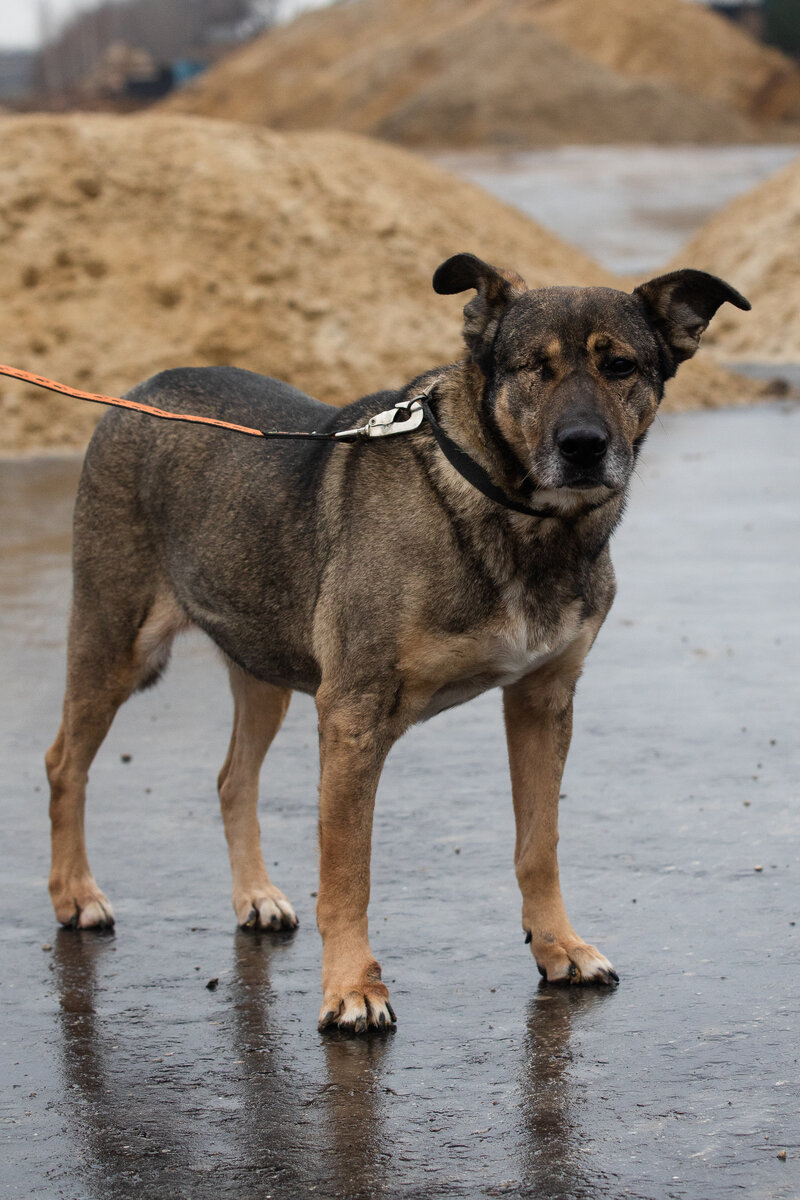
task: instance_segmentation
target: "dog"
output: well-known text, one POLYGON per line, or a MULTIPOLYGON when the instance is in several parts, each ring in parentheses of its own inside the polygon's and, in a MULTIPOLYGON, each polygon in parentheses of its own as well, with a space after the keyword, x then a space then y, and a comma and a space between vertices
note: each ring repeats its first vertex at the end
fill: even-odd
POLYGON ((669 378, 695 351, 706 326, 722 303, 751 307, 733 287, 706 272, 680 269, 626 292, 600 287, 527 289, 522 277, 460 253, 438 267, 432 283, 439 295, 475 290, 464 310, 465 359, 419 376, 399 391, 375 393, 339 409, 315 401, 285 383, 229 367, 167 370, 131 391, 129 398, 165 409, 292 431, 339 433, 388 411, 401 418, 424 406, 429 417, 386 439, 262 441, 116 409, 103 416, 87 450, 74 514, 74 577, 63 722, 45 760, 51 789, 52 865, 49 888, 58 921, 82 929, 112 926, 112 906, 91 875, 82 829, 88 769, 120 705, 135 691, 154 685, 167 664, 174 635, 192 625, 204 630, 227 659, 234 702, 233 733, 218 785, 232 872, 234 910, 241 927, 291 930, 298 922, 290 901, 269 878, 261 851, 257 803, 259 769, 296 689, 315 696, 320 735, 320 877, 316 915, 323 943, 321 1028, 389 1030, 396 1019, 367 935, 373 803, 382 766, 391 745, 413 724, 492 688, 502 687, 516 825, 515 869, 522 895, 522 926, 541 975, 550 983, 617 984, 612 962, 573 930, 561 897, 556 850, 559 788, 571 736, 573 694, 584 660, 615 597, 609 540, 622 514, 632 470, 669 378))

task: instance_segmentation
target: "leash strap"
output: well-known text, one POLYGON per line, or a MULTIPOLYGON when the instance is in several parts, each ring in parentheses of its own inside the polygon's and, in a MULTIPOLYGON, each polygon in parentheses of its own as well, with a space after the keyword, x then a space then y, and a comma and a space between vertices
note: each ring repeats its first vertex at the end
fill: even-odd
MULTIPOLYGON (((334 433, 264 430, 193 414, 176 413, 123 398, 83 391, 39 375, 0 363, 0 375, 5 375, 47 390, 95 403, 119 407, 144 413, 157 418, 211 426, 247 435, 265 438, 334 440, 338 436, 334 433)), ((340 440, 355 440, 355 436, 351 437, 343 436, 340 440)))
POLYGON ((0 364, 0 375, 4 375, 41 388, 87 401, 134 410, 160 419, 173 420, 216 427, 247 435, 265 438, 338 441, 350 442, 410 431, 418 427, 424 416, 441 451, 457 472, 486 497, 507 509, 530 516, 545 517, 552 515, 549 511, 536 510, 513 500, 493 482, 485 469, 454 442, 439 424, 429 402, 435 383, 421 394, 369 419, 364 426, 329 433, 269 430, 263 430, 194 414, 176 413, 126 399, 80 390, 31 372, 0 364))

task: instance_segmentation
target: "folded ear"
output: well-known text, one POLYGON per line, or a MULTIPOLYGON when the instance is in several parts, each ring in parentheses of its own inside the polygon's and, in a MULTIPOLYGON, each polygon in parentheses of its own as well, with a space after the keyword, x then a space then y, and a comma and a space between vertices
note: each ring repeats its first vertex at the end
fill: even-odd
POLYGON ((510 302, 527 291, 527 286, 522 278, 514 272, 495 268, 471 254, 463 253, 451 257, 439 266, 433 276, 433 288, 439 294, 455 294, 474 287, 478 294, 465 305, 464 312, 463 336, 472 359, 482 366, 492 345, 499 321, 510 302))
POLYGON ((697 349, 702 335, 721 304, 728 302, 743 310, 749 310, 752 306, 738 291, 716 276, 695 269, 682 269, 656 278, 637 287, 633 294, 643 302, 651 323, 662 336, 673 358, 673 366, 693 356, 697 349))

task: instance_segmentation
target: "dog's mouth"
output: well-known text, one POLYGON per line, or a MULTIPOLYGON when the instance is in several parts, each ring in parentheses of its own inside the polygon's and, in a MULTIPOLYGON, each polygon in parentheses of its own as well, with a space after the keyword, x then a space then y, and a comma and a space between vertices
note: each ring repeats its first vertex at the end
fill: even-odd
POLYGON ((546 506, 567 516, 579 516, 603 508, 622 493, 622 489, 612 488, 605 486, 580 485, 574 486, 543 489, 535 493, 536 506, 546 506))
POLYGON ((626 481, 610 478, 603 474, 591 473, 548 473, 537 474, 533 473, 528 477, 534 482, 534 496, 540 496, 544 493, 558 493, 564 496, 575 493, 584 498, 594 499, 613 495, 623 491, 626 481))
POLYGON ((587 491, 600 489, 609 490, 617 490, 609 483, 603 479, 599 479, 592 475, 582 474, 568 479, 563 482, 561 487, 568 490, 579 491, 587 491))
POLYGON ((584 499, 604 498, 624 491, 629 479, 632 465, 631 456, 613 447, 596 462, 576 464, 565 460, 555 446, 550 451, 534 456, 529 477, 533 482, 537 491, 557 492, 564 496, 570 493, 577 493, 584 499))

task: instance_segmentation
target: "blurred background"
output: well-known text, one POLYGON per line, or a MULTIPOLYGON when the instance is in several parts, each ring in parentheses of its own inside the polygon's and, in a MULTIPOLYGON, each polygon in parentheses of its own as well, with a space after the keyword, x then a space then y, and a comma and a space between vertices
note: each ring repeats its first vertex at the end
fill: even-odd
MULTIPOLYGON (((0 360, 89 389, 118 394, 164 366, 229 363, 285 378, 324 400, 341 404, 459 355, 460 298, 437 298, 429 287, 432 270, 447 255, 465 249, 521 272, 530 284, 603 283, 624 287, 677 265, 711 269, 749 296, 754 312, 721 312, 701 353, 670 386, 667 408, 716 407, 793 393, 800 361, 800 21, 796 0, 410 0, 400 5, 381 0, 37 0, 5 0, 0 11, 0 241, 3 267, 0 360)), ((99 415, 98 410, 1 379, 0 451, 15 452, 83 445, 99 415)))

